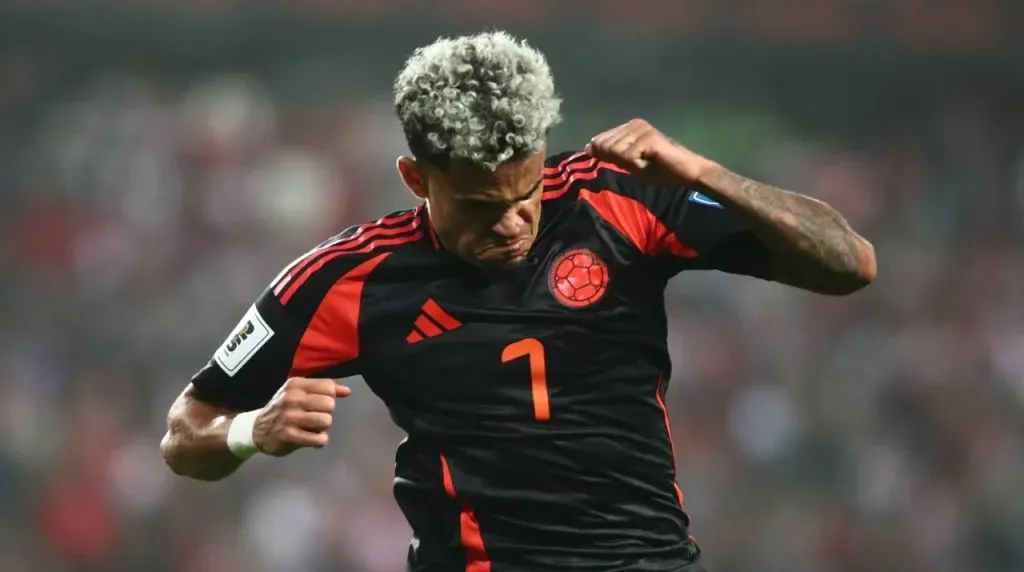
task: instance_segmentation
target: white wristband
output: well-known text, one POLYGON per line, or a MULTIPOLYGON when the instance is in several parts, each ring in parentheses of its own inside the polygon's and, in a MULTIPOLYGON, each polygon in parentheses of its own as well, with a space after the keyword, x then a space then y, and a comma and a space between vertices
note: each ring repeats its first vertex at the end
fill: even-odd
POLYGON ((226 440, 229 450, 237 457, 243 460, 247 460, 260 451, 254 442, 253 435, 254 425, 257 418, 263 410, 254 410, 237 414, 231 422, 228 431, 226 440))

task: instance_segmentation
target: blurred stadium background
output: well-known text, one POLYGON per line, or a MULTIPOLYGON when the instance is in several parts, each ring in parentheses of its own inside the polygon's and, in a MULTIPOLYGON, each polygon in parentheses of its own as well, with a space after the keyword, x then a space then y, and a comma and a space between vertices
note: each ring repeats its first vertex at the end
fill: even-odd
POLYGON ((850 299, 824 299, 745 279, 688 274, 670 283, 671 346, 676 365, 669 399, 686 502, 713 572, 1021 572, 1024 568, 1024 100, 1024 4, 1017 0, 137 0, 0 0, 0 569, 4 572, 400 572, 409 532, 390 496, 393 447, 401 437, 373 396, 357 381, 327 451, 298 453, 283 463, 257 459, 229 481, 212 485, 171 478, 156 450, 169 403, 281 266, 337 228, 415 203, 393 174, 393 159, 406 149, 390 109, 389 82, 412 49, 439 36, 498 26, 525 35, 547 52, 565 99, 566 122, 552 136, 552 150, 576 147, 604 128, 642 115, 690 146, 740 171, 831 201, 874 241, 880 257, 880 282, 850 299))

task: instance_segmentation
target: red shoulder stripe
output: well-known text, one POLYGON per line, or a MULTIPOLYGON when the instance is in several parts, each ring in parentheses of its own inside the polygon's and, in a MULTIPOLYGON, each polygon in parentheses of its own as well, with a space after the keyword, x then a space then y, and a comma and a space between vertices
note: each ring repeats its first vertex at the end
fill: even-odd
POLYGON ((392 253, 384 252, 356 266, 335 283, 322 300, 301 338, 290 369, 289 377, 309 375, 335 365, 347 362, 357 358, 360 351, 358 328, 363 288, 370 273, 392 253))
POLYGON ((552 173, 549 178, 549 169, 545 169, 545 190, 542 194, 542 200, 549 200, 558 198, 565 194, 574 182, 596 179, 602 171, 608 170, 621 173, 629 173, 624 169, 611 163, 600 161, 593 157, 581 152, 561 163, 558 167, 551 169, 552 173))
POLYGON ((354 234, 334 242, 327 246, 316 250, 311 254, 303 258, 307 261, 303 264, 295 264, 290 271, 286 272, 273 289, 274 295, 280 296, 286 287, 294 283, 297 278, 308 275, 310 269, 316 267, 326 257, 339 252, 365 252, 358 249, 368 244, 374 244, 384 238, 400 235, 414 231, 420 224, 420 219, 416 218, 406 223, 396 227, 374 226, 362 233, 362 226, 354 234))
POLYGON ((545 175, 544 180, 545 186, 559 185, 564 182, 575 173, 589 171, 595 168, 597 164, 597 160, 588 156, 584 157, 571 163, 566 164, 560 168, 558 173, 551 175, 545 175))
MULTIPOLYGON (((568 171, 579 170, 579 166, 593 165, 596 159, 584 151, 580 151, 563 160, 559 164, 554 167, 545 167, 543 173, 545 179, 562 178, 568 171)), ((597 163, 602 167, 618 172, 624 173, 628 173, 627 170, 608 162, 601 161, 597 163)))
POLYGON ((680 242, 675 232, 667 227, 640 201, 606 190, 595 192, 584 189, 579 193, 579 199, 590 204, 598 214, 627 238, 645 255, 671 254, 681 258, 698 258, 696 250, 680 242))
POLYGON ((345 236, 318 246, 296 259, 271 282, 275 295, 279 294, 283 287, 317 258, 333 247, 355 240, 363 239, 365 234, 374 229, 386 225, 396 225, 410 220, 417 216, 418 211, 413 211, 384 217, 380 219, 360 225, 354 232, 345 236))
POLYGON ((422 230, 415 230, 419 225, 418 219, 397 228, 379 228, 372 238, 367 232, 366 241, 345 242, 323 252, 321 256, 303 270, 290 281, 286 278, 275 290, 275 295, 283 289, 280 299, 282 304, 286 304, 294 296, 295 292, 319 270, 328 263, 342 256, 368 253, 379 247, 392 246, 413 242, 422 239, 424 235, 422 230))
POLYGON ((582 161, 587 162, 590 158, 584 151, 580 151, 563 160, 559 164, 554 167, 545 167, 543 171, 544 178, 547 178, 557 176, 566 169, 570 165, 582 161))

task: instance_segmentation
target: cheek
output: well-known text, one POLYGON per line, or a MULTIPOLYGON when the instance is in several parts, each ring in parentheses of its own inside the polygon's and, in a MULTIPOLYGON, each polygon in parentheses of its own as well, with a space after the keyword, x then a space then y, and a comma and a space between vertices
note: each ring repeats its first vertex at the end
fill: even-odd
POLYGON ((457 209, 455 209, 451 203, 443 200, 432 200, 430 206, 430 212, 432 221, 435 227, 439 231, 446 230, 459 225, 461 220, 461 216, 457 209))
POLYGON ((539 222, 541 209, 541 202, 539 199, 525 205, 521 212, 522 217, 529 225, 535 225, 539 222))
POLYGON ((453 205, 445 204, 432 208, 432 221, 437 232, 453 243, 471 243, 486 231, 486 226, 483 222, 481 216, 453 207, 453 205))

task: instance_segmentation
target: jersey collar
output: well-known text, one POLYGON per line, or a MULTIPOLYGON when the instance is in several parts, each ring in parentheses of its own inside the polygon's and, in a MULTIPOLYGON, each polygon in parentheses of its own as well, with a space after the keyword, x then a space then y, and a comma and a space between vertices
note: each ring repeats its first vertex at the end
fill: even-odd
POLYGON ((422 218, 423 223, 434 247, 435 251, 440 251, 444 249, 438 237, 435 229, 433 225, 429 214, 429 210, 424 202, 417 207, 418 213, 422 218))

